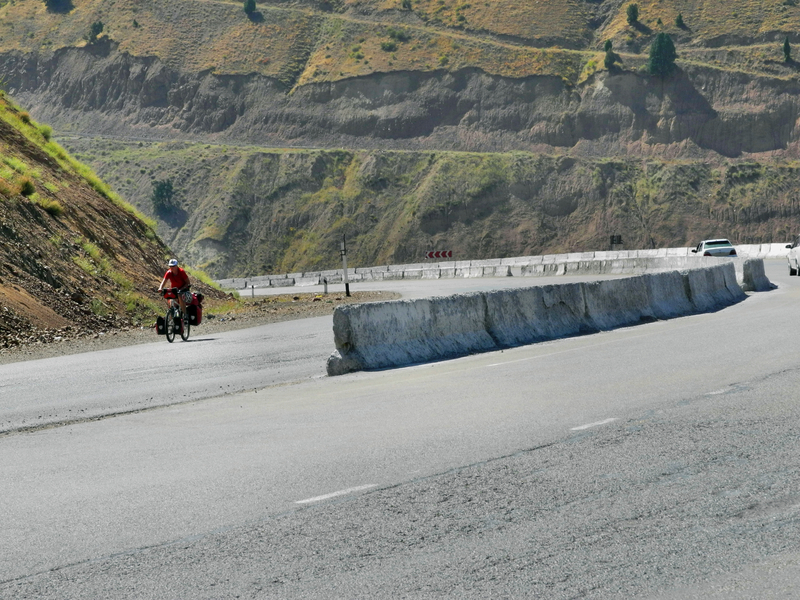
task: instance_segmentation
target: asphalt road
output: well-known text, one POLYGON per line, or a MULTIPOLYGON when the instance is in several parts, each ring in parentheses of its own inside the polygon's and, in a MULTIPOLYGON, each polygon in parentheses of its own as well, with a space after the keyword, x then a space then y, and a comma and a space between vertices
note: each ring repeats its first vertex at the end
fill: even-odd
POLYGON ((11 433, 0 437, 0 511, 5 521, 0 538, 0 598, 360 598, 395 597, 632 598, 794 598, 800 585, 800 469, 798 465, 800 367, 794 351, 800 284, 780 262, 768 264, 768 276, 781 286, 722 311, 433 364, 332 378, 324 377, 324 359, 331 351, 329 318, 228 333, 198 344, 151 345, 0 367, 0 421, 11 433), (225 364, 207 376, 186 363, 207 351, 225 364), (139 377, 134 361, 159 363, 139 377), (82 409, 97 420, 75 420, 71 414, 82 409), (76 377, 84 392, 65 387, 76 377), (180 383, 180 395, 164 391, 180 383))

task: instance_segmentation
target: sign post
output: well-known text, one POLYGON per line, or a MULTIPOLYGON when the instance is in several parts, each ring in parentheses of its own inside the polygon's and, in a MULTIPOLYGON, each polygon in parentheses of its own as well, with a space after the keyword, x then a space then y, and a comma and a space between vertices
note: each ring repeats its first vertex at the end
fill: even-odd
POLYGON ((343 266, 343 279, 345 287, 345 292, 347 297, 350 297, 350 292, 349 287, 347 267, 346 248, 346 239, 344 235, 343 236, 340 253, 342 258, 343 266))

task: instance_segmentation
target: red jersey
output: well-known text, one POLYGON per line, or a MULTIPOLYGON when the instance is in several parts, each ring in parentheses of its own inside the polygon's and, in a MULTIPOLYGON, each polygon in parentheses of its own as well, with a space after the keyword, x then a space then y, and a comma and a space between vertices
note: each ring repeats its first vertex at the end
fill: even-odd
POLYGON ((167 271, 164 277, 166 281, 169 281, 171 285, 168 287, 178 288, 182 288, 190 284, 189 278, 186 272, 182 268, 178 267, 177 269, 177 273, 174 273, 170 270, 167 271))

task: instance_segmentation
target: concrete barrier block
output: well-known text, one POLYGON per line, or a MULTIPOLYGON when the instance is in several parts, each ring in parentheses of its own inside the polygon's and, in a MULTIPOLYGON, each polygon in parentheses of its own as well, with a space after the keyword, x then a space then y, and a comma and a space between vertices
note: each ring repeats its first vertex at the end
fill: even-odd
POLYGON ((754 291, 758 292, 767 291, 774 287, 765 274, 763 259, 747 259, 743 261, 743 266, 742 291, 754 291))
POLYGON ((439 271, 441 278, 452 278, 456 277, 457 268, 453 267, 449 267, 445 268, 441 268, 439 271))
POLYGON ((652 273, 641 276, 647 289, 652 315, 658 319, 668 319, 693 313, 695 309, 689 298, 688 289, 684 275, 677 271, 667 271, 669 272, 652 273))
POLYGON ((530 276, 534 277, 538 276, 542 276, 545 272, 549 265, 539 264, 532 264, 530 265, 523 265, 521 268, 521 276, 530 276))
POLYGON ((483 267, 472 267, 468 267, 456 268, 455 277, 474 278, 483 277, 483 267))
POLYGON ((492 267, 501 265, 502 259, 485 259, 481 260, 472 261, 472 266, 492 267))
POLYGON ((583 283, 587 315, 598 329, 607 330, 637 323, 644 317, 653 317, 652 311, 649 306, 650 297, 644 279, 640 276, 621 279, 615 279, 583 283))
POLYGON ((289 287, 294 286, 294 278, 282 278, 280 279, 272 279, 264 286, 273 287, 289 287))
POLYGON ((319 276, 313 276, 311 277, 304 277, 295 279, 295 286, 307 286, 318 285, 320 284, 320 280, 319 276))
POLYGON ((485 328, 486 301, 481 293, 465 295, 340 306, 334 310, 334 341, 337 351, 327 360, 328 375, 336 375, 360 369, 379 369, 467 355, 496 348, 496 344, 485 328))
POLYGON ((554 286, 544 286, 493 291, 485 293, 487 310, 486 323, 487 329, 500 347, 510 347, 590 332, 596 330, 587 322, 581 284, 566 284, 554 286))
POLYGON ((429 268, 422 271, 422 279, 441 279, 441 273, 440 269, 436 268, 429 268))
POLYGON ((741 299, 743 291, 739 287, 739 294, 735 294, 729 287, 731 280, 736 281, 734 265, 730 262, 713 267, 708 267, 688 270, 683 272, 689 284, 690 300, 698 312, 711 312, 732 304, 741 299))
POLYGON ((411 269, 402 271, 403 275, 403 279, 422 279, 423 275, 423 269, 411 269))

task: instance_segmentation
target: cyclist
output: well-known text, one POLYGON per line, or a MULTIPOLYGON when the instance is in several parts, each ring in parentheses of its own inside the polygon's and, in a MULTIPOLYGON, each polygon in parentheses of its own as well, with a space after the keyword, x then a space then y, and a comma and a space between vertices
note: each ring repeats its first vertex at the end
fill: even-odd
MULTIPOLYGON (((178 261, 174 258, 168 261, 168 270, 165 274, 157 291, 161 291, 168 280, 171 288, 178 288, 177 298, 182 312, 185 316, 187 302, 191 302, 191 293, 188 291, 191 284, 188 274, 183 269, 178 266, 178 261)), ((169 306, 169 299, 167 303, 169 306)))

